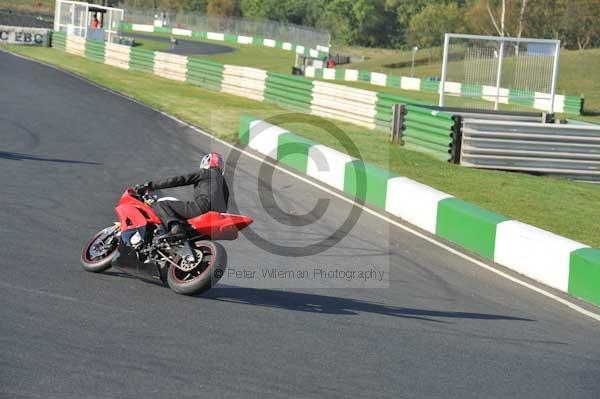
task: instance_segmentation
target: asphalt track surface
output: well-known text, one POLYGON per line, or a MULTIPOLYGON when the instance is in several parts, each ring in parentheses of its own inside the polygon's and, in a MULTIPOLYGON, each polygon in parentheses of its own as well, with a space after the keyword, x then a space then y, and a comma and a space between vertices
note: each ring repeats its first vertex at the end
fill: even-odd
MULTIPOLYGON (((210 55, 228 53, 235 51, 234 48, 224 45, 210 43, 198 41, 187 40, 177 37, 177 43, 175 47, 166 49, 159 51, 181 55, 210 55)), ((127 32, 125 36, 134 38, 170 43, 170 38, 161 36, 138 34, 140 33, 127 32)))
MULTIPOLYGON (((216 150, 232 157, 224 146, 149 109, 56 70, 0 52, 0 180, 0 229, 2 240, 0 248, 0 398, 253 398, 401 398, 599 398, 600 389, 600 334, 596 322, 542 296, 481 269, 425 241, 396 228, 388 229, 380 220, 364 212, 341 242, 324 252, 306 257, 277 256, 261 249, 245 237, 226 244, 231 269, 245 266, 299 268, 316 265, 333 270, 357 263, 375 265, 390 263, 389 289, 290 289, 244 287, 245 282, 219 285, 201 297, 182 297, 165 288, 111 271, 101 274, 85 273, 79 266, 80 249, 90 234, 114 221, 113 207, 125 186, 193 169, 204 151, 216 150)), ((232 195, 241 212, 255 216, 254 231, 277 244, 296 245, 330 235, 348 211, 349 204, 277 171, 263 169, 261 176, 273 172, 271 184, 258 179, 260 164, 244 155, 237 164, 232 195), (280 208, 302 214, 313 208, 317 197, 332 201, 321 219, 303 226, 292 226, 295 216, 276 215, 269 205, 261 205, 258 193, 272 191, 280 208)))

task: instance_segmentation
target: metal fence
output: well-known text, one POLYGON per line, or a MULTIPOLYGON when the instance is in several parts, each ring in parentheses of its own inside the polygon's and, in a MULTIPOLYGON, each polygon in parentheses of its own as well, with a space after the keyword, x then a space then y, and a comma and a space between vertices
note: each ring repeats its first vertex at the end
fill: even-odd
POLYGON ((21 26, 52 29, 53 25, 52 15, 43 15, 23 12, 5 9, 0 9, 0 25, 21 26))
POLYGON ((555 100, 560 41, 554 40, 455 34, 446 34, 440 91, 439 106, 455 105, 478 109, 487 109, 493 101, 495 111, 499 109, 501 104, 503 109, 517 110, 522 107, 541 106, 549 113, 555 112, 555 100), (451 47, 458 59, 453 59, 449 53, 451 47), (462 50, 458 50, 462 45, 462 50))
POLYGON ((228 17, 202 14, 198 13, 184 13, 171 10, 166 12, 160 10, 127 8, 125 12, 125 23, 153 25, 157 20, 167 26, 203 32, 213 32, 247 36, 270 38, 289 42, 311 48, 319 46, 329 46, 331 37, 330 33, 326 31, 299 25, 274 21, 249 19, 249 18, 228 17))

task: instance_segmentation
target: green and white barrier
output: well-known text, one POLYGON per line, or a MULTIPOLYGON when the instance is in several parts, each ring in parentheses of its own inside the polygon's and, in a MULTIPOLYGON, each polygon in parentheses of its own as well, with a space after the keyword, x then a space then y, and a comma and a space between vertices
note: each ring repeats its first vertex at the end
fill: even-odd
POLYGON ((371 91, 359 89, 317 81, 314 81, 313 86, 310 113, 314 115, 346 121, 354 124, 372 129, 376 128, 375 119, 376 113, 377 93, 371 91))
MULTIPOLYGON (((106 64, 118 67, 125 69, 129 69, 130 65, 131 55, 131 47, 119 45, 111 43, 105 43, 104 61, 106 64)), ((99 47, 98 44, 92 43, 92 41, 88 41, 86 45, 86 49, 95 47, 99 47)), ((101 58, 95 61, 102 62, 101 58)))
POLYGON ((187 68, 188 58, 184 56, 159 52, 155 52, 154 61, 154 74, 169 79, 184 82, 187 80, 187 68))
POLYGON ((66 44, 65 51, 71 54, 85 57, 86 53, 86 39, 81 37, 72 35, 68 35, 66 40, 66 44))
POLYGON ((285 108, 302 112, 309 113, 313 96, 313 83, 311 80, 279 73, 271 72, 267 72, 267 78, 265 84, 264 99, 268 102, 275 103, 285 108))
MULTIPOLYGON (((432 93, 439 93, 440 82, 417 78, 389 75, 375 72, 341 68, 323 68, 307 67, 304 72, 306 77, 328 80, 361 81, 379 86, 394 87, 405 90, 420 91, 432 93)), ((521 105, 545 111, 549 110, 550 94, 517 89, 500 88, 499 103, 521 105)), ((455 82, 446 82, 445 92, 450 95, 474 98, 494 102, 496 98, 497 88, 493 86, 477 85, 455 82)), ((583 97, 577 96, 555 95, 555 111, 561 113, 580 114, 583 107, 583 97)))
POLYGON ((418 105, 422 103, 403 97, 309 79, 247 67, 216 63, 197 58, 152 51, 122 45, 99 42, 55 31, 55 46, 73 54, 84 56, 98 62, 129 70, 152 73, 158 76, 259 101, 273 102, 284 108, 339 120, 372 129, 379 127, 389 130, 391 125, 393 104, 400 103, 418 105))
POLYGON ((264 91, 266 86, 265 82, 267 77, 267 72, 259 69, 247 67, 243 67, 231 65, 224 65, 223 75, 223 79, 221 83, 221 92, 223 92, 259 101, 264 101, 264 91))
POLYGON ((221 90, 221 85, 223 78, 224 65, 222 64, 195 58, 189 58, 187 66, 187 82, 190 84, 202 87, 207 89, 219 91, 221 90))
POLYGON ((184 29, 165 27, 156 27, 152 25, 134 24, 123 23, 122 28, 123 32, 132 31, 154 33, 166 33, 179 36, 196 37, 204 39, 242 44, 255 45, 261 45, 267 47, 280 49, 293 52, 304 55, 314 57, 323 58, 329 55, 329 47, 320 45, 313 49, 303 46, 268 38, 244 36, 242 35, 236 35, 214 32, 200 32, 184 29))
POLYGON ((130 49, 129 69, 134 71, 150 73, 154 73, 154 52, 149 50, 141 49, 134 47, 130 49))
POLYGON ((111 45, 107 45, 106 43, 102 41, 93 42, 89 41, 91 42, 86 42, 85 55, 86 57, 91 59, 97 62, 104 63, 106 60, 107 47, 108 49, 109 57, 113 58, 111 57, 115 54, 113 54, 111 45))
POLYGON ((473 205, 428 186, 400 176, 294 134, 285 129, 251 116, 244 116, 241 120, 238 140, 252 149, 368 204, 377 207, 426 231, 458 245, 484 258, 506 267, 549 286, 600 306, 600 250, 517 221, 473 205))
POLYGON ((448 113, 436 111, 421 107, 408 105, 406 108, 406 113, 404 117, 404 127, 402 135, 402 139, 407 148, 428 153, 435 157, 444 161, 450 161, 456 121, 453 115, 448 113))

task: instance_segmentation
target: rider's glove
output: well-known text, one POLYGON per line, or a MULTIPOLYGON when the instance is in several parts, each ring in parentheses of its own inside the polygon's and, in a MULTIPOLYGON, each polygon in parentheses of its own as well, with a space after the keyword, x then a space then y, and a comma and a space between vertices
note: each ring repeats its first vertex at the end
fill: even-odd
POLYGON ((148 182, 145 183, 136 185, 134 188, 134 191, 139 195, 143 195, 147 193, 150 189, 150 183, 148 182))

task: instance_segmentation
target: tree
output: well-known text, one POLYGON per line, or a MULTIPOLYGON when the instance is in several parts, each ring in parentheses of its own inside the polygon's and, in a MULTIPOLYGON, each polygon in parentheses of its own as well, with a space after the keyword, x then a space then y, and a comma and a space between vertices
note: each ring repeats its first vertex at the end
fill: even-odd
POLYGON ((289 22, 302 25, 315 26, 323 10, 326 6, 327 1, 313 0, 241 0, 241 9, 244 16, 256 18, 275 20, 285 22, 289 22))
POLYGON ((408 30, 411 20, 429 4, 434 4, 437 0, 413 0, 409 1, 403 0, 387 0, 387 7, 394 10, 395 16, 395 36, 392 40, 396 46, 411 45, 410 43, 406 43, 408 30))
MULTIPOLYGON (((408 31, 408 37, 409 43, 413 43, 422 48, 430 48, 442 45, 444 34, 449 32, 460 33, 462 30, 462 20, 461 13, 456 3, 451 3, 447 4, 431 4, 427 6, 411 20, 408 31)), ((431 50, 429 55, 432 56, 431 50)))
POLYGON ((528 0, 480 0, 473 3, 464 16, 470 33, 481 34, 491 34, 501 36, 514 36, 521 37, 525 29, 527 13, 529 2, 528 0))
POLYGON ((579 50, 585 49, 595 40, 600 39, 600 1, 596 0, 582 0, 577 2, 571 1, 565 2, 564 7, 564 12, 560 29, 561 32, 560 37, 565 47, 575 48, 575 44, 579 50))
POLYGON ((212 16, 240 16, 240 11, 239 6, 236 0, 207 0, 206 13, 212 16))
POLYGON ((186 11, 195 12, 206 13, 207 9, 207 4, 208 0, 186 0, 185 4, 184 5, 184 10, 186 11))
POLYGON ((185 0, 160 0, 159 3, 159 7, 163 10, 182 10, 185 2, 187 1, 185 0))
POLYGON ((367 46, 382 46, 389 45, 394 19, 394 15, 386 6, 385 0, 332 0, 326 7, 322 17, 319 20, 319 26, 328 29, 332 34, 335 40, 340 43, 367 46))
POLYGON ((501 4, 500 8, 501 10, 499 18, 499 24, 496 20, 496 17, 492 11, 490 6, 490 2, 486 0, 486 9, 490 17, 491 21, 499 36, 506 36, 506 27, 505 23, 506 19, 506 0, 501 0, 501 4))

